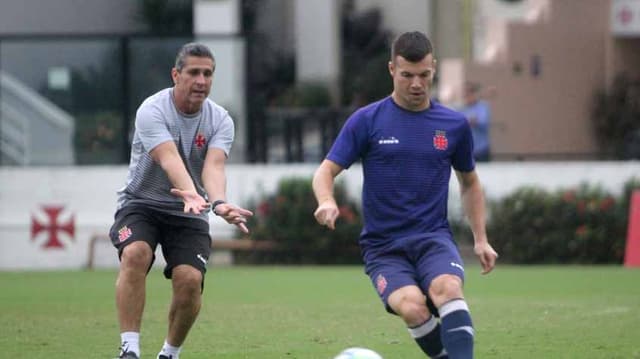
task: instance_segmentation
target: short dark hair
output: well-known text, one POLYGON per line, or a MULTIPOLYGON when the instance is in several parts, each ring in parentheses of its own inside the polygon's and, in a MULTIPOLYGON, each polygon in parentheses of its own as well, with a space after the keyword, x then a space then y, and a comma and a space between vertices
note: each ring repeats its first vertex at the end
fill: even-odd
POLYGON ((392 46, 391 57, 391 61, 394 61, 397 56, 401 56, 409 62, 419 62, 425 57, 433 52, 432 44, 424 33, 416 31, 411 32, 405 32, 395 39, 392 46))
POLYGON ((181 71, 185 64, 186 58, 190 56, 210 58, 211 60, 215 62, 215 58, 209 48, 202 44, 193 42, 183 45, 177 54, 174 67, 179 71, 181 71))

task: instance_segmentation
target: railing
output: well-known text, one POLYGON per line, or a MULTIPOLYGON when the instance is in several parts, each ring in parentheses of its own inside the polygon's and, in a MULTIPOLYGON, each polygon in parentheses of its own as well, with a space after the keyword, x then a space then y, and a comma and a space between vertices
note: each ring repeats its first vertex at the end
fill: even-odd
MULTIPOLYGON (((258 241, 247 238, 240 238, 236 239, 229 239, 211 240, 211 250, 216 251, 244 252, 246 253, 270 251, 281 249, 280 245, 274 241, 258 241)), ((99 242, 110 242, 109 235, 97 233, 90 237, 87 256, 86 269, 89 270, 93 270, 95 266, 96 251, 96 247, 99 242)))
POLYGON ((28 138, 27 121, 21 120, 20 115, 10 104, 1 101, 0 106, 0 110, 3 114, 3 119, 0 123, 0 163, 10 165, 19 165, 23 166, 28 164, 28 138))
POLYGON ((273 107, 266 110, 268 129, 269 153, 267 157, 268 162, 275 163, 308 162, 318 162, 322 160, 330 148, 341 127, 353 110, 352 108, 331 108, 327 107, 315 108, 285 107, 273 107))

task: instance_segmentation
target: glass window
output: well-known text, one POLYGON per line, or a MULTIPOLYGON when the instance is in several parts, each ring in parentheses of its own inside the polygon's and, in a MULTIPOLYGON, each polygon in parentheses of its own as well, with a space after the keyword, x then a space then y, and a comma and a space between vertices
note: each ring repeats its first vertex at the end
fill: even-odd
POLYGON ((128 109, 130 116, 129 132, 131 136, 135 119, 135 113, 139 105, 148 97, 160 90, 173 86, 171 75, 171 70, 174 66, 176 54, 184 44, 194 40, 190 38, 140 38, 136 39, 132 39, 129 44, 129 68, 130 72, 129 83, 131 94, 128 109))
POLYGON ((110 163, 120 163, 123 157, 122 113, 123 106, 122 93, 122 53, 119 38, 95 39, 5 39, 0 42, 0 139, 0 165, 60 165, 110 163))

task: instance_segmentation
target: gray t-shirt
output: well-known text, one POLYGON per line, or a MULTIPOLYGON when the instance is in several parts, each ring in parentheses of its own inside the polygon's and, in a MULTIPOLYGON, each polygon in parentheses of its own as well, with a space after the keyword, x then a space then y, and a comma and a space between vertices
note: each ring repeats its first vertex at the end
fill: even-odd
MULTIPOLYGON (((149 97, 140 105, 136 114, 134 135, 126 184, 118 193, 118 209, 134 204, 148 206, 166 213, 183 216, 192 217, 197 215, 183 213, 184 204, 181 199, 171 194, 170 190, 173 186, 162 168, 150 157, 150 151, 160 144, 169 141, 174 141, 199 194, 208 199, 201 179, 207 150, 214 147, 222 149, 228 157, 234 137, 234 123, 226 110, 209 99, 204 100, 200 113, 192 115, 183 114, 173 105, 173 88, 167 88, 149 97)), ((207 212, 196 217, 208 220, 207 212)))

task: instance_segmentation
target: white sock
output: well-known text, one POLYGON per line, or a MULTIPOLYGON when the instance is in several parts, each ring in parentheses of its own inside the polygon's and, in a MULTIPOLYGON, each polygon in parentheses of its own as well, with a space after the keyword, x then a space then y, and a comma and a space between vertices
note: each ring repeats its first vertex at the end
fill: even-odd
POLYGON ((126 351, 135 353, 140 358, 140 349, 139 342, 140 332, 122 332, 121 335, 122 351, 126 351))
POLYGON ((181 347, 172 346, 165 340, 164 344, 162 348, 162 349, 158 355, 162 355, 169 356, 169 358, 174 359, 179 359, 179 355, 181 350, 181 347))

